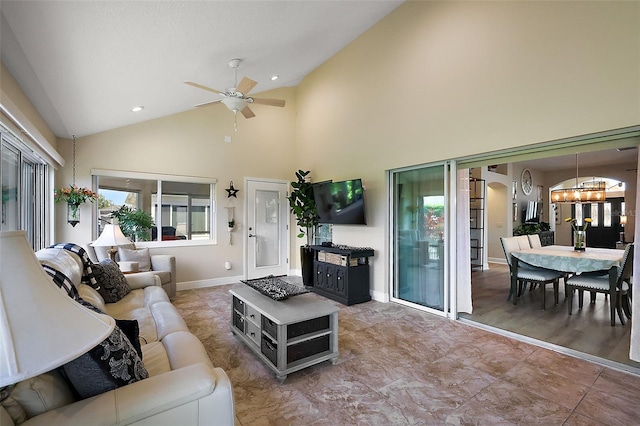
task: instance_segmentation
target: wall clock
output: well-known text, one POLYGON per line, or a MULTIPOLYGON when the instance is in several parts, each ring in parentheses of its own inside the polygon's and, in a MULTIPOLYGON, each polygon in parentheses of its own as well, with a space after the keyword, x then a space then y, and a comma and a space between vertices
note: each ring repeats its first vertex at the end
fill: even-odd
POLYGON ((530 195, 532 191, 533 186, 532 175, 529 169, 525 168, 522 172, 521 177, 521 186, 524 194, 526 195, 530 195))

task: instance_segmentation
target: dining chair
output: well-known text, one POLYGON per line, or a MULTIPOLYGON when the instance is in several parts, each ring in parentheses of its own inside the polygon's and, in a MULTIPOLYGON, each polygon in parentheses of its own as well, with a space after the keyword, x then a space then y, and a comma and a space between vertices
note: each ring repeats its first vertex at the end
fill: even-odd
POLYGON ((530 247, 533 248, 540 248, 543 246, 542 245, 539 234, 529 234, 531 235, 527 235, 530 247))
MULTIPOLYGON (((514 304, 517 304, 517 299, 521 294, 526 283, 535 284, 540 284, 542 291, 542 309, 545 310, 546 306, 545 294, 546 292, 546 284, 553 284, 554 292, 555 304, 558 305, 558 293, 559 279, 563 277, 565 273, 537 267, 519 261, 517 268, 512 265, 512 252, 522 250, 521 245, 523 240, 519 237, 502 237, 500 238, 503 249, 510 271, 510 277, 514 278, 514 271, 517 269, 516 275, 518 285, 517 294, 512 294, 513 289, 509 291, 508 301, 514 296, 514 304)), ((524 236, 527 241, 528 246, 528 239, 524 236)))
POLYGON ((609 297, 611 326, 615 326, 615 313, 617 312, 621 323, 625 325, 625 320, 624 315, 631 319, 631 311, 629 299, 629 295, 631 286, 631 276, 633 267, 634 245, 633 243, 626 246, 621 265, 619 268, 614 266, 610 270, 591 273, 584 273, 579 275, 575 275, 569 278, 566 283, 568 288, 568 313, 572 316, 572 309, 573 293, 578 289, 579 309, 583 308, 583 294, 585 290, 594 293, 603 293, 609 297))

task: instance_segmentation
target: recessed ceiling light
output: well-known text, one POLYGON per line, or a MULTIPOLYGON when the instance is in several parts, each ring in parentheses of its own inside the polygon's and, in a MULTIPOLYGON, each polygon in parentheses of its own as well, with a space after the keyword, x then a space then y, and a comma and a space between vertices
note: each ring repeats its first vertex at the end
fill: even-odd
POLYGON ((144 106, 136 106, 131 109, 132 112, 138 112, 143 110, 144 108, 144 106))
POLYGON ((274 75, 271 77, 271 81, 274 81, 278 79, 279 77, 278 75, 274 75))

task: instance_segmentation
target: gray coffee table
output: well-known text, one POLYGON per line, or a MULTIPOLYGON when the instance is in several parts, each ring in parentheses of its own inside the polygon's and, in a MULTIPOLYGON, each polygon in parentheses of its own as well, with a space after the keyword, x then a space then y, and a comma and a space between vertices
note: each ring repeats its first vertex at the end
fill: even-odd
POLYGON ((229 290, 232 296, 231 331, 237 336, 274 372, 281 383, 285 380, 288 374, 328 360, 335 364, 338 356, 338 307, 328 302, 320 300, 313 294, 298 295, 282 301, 276 301, 245 285, 238 285, 229 290))

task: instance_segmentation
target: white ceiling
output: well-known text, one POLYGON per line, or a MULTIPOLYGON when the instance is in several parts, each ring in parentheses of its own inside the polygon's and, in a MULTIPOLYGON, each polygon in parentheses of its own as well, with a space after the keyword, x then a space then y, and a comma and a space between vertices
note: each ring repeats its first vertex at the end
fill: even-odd
MULTIPOLYGON (((83 136, 192 109, 193 105, 217 99, 214 94, 182 84, 191 80, 219 90, 234 86, 234 72, 226 63, 233 58, 242 58, 237 77, 247 76, 259 82, 252 94, 281 87, 295 86, 308 74, 401 4, 402 0, 349 1, 22 1, 1 0, 1 59, 55 134, 59 137, 83 136), (146 108, 137 114, 130 111, 137 104, 146 108), (273 83, 269 78, 276 73, 281 77, 273 83)), ((252 107, 257 115, 267 105, 252 107)))

